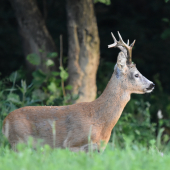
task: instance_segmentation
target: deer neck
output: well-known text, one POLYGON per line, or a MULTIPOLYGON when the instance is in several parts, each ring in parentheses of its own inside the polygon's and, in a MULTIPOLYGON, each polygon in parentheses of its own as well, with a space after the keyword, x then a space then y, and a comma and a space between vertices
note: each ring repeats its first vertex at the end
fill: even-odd
POLYGON ((98 99, 94 101, 96 107, 95 112, 95 117, 100 120, 106 129, 108 129, 108 127, 111 131, 115 125, 120 117, 123 110, 126 105, 130 99, 130 94, 127 90, 123 88, 123 84, 121 83, 126 83, 125 81, 119 78, 118 79, 114 73, 113 73, 112 77, 109 82, 106 88, 102 94, 98 99))

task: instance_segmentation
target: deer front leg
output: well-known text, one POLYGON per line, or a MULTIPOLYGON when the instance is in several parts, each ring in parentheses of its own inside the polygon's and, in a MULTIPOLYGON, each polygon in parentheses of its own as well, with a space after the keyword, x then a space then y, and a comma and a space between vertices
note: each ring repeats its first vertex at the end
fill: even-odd
POLYGON ((79 148, 86 152, 93 151, 91 152, 96 151, 100 152, 100 151, 99 147, 97 143, 91 143, 84 145, 81 147, 79 148))
POLYGON ((80 152, 81 151, 86 152, 93 151, 91 152, 96 151, 100 152, 98 145, 95 143, 90 143, 92 144, 87 144, 80 147, 70 147, 69 150, 73 152, 80 152))

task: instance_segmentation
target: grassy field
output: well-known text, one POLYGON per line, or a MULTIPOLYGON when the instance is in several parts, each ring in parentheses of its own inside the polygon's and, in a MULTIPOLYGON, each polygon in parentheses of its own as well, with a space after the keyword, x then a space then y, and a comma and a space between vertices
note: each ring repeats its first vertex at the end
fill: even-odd
POLYGON ((166 154, 166 153, 159 152, 155 146, 151 146, 148 148, 130 144, 125 147, 125 149, 113 148, 112 145, 108 145, 105 151, 101 153, 91 152, 93 153, 73 153, 66 149, 65 150, 57 149, 52 149, 48 146, 43 147, 39 147, 35 150, 31 149, 31 147, 25 146, 22 145, 18 146, 18 152, 15 152, 8 148, 8 146, 4 147, 0 146, 0 170, 60 170, 84 170, 88 169, 93 170, 119 170, 117 169, 124 170, 168 170, 170 167, 170 153, 166 154))
POLYGON ((71 152, 67 149, 51 149, 47 144, 43 147, 40 146, 35 149, 32 149, 31 144, 31 139, 27 146, 21 144, 17 146, 17 152, 13 151, 9 146, 8 141, 3 137, 0 128, 0 170, 62 170, 122 170, 166 170, 170 169, 170 145, 168 144, 165 146, 161 144, 161 139, 160 137, 156 139, 148 140, 148 145, 144 145, 139 143, 137 139, 128 137, 123 134, 122 135, 124 141, 124 145, 120 145, 121 140, 117 140, 118 137, 113 135, 112 139, 112 143, 108 144, 104 152, 92 152, 86 153, 82 152, 76 153, 71 152))

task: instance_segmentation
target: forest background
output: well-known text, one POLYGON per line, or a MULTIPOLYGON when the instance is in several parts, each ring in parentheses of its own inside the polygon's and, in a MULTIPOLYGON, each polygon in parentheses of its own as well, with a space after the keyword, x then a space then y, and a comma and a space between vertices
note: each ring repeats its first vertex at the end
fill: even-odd
POLYGON ((1 0, 0 3, 0 120, 0 126, 2 126, 2 121, 9 112, 23 106, 32 105, 64 105, 71 104, 75 102, 92 101, 102 93, 108 82, 113 72, 119 50, 117 49, 108 49, 108 45, 113 43, 110 32, 117 36, 117 31, 120 32, 124 40, 130 39, 130 43, 136 38, 136 43, 133 49, 133 62, 136 63, 138 69, 143 75, 156 84, 156 88, 151 94, 139 95, 134 94, 125 109, 120 120, 114 129, 117 142, 123 147, 124 145, 122 134, 129 136, 141 143, 147 146, 151 139, 156 139, 160 130, 162 135, 162 143, 167 144, 169 140, 170 132, 170 66, 169 48, 170 46, 170 2, 161 0, 131 0, 127 1, 119 0, 94 0, 96 1, 88 0, 59 1, 51 0, 10 0, 12 1, 1 0))

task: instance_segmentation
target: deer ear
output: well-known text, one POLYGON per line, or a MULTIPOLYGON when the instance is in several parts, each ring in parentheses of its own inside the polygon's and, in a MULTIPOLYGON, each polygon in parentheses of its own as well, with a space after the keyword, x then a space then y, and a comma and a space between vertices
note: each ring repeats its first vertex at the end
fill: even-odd
POLYGON ((126 63, 127 59, 123 52, 120 52, 117 59, 117 65, 120 70, 124 72, 125 72, 126 68, 126 63))

